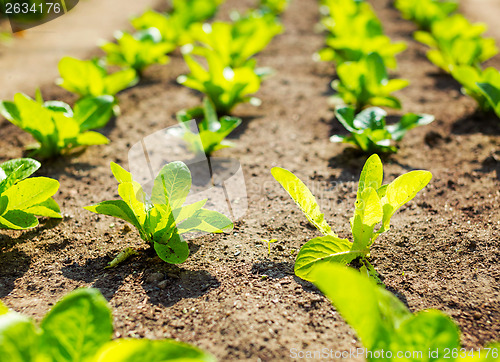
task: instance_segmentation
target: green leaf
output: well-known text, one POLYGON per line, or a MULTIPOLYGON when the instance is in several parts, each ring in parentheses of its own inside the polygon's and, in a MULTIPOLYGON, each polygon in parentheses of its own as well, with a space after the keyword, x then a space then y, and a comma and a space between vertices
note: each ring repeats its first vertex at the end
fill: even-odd
POLYGON ((9 203, 7 210, 25 210, 46 200, 57 192, 59 186, 59 182, 53 179, 42 177, 37 177, 35 178, 30 178, 19 182, 4 192, 2 195, 8 197, 9 203))
POLYGON ((440 358, 429 358, 428 361, 436 361, 441 360, 446 348, 450 350, 456 349, 460 350, 460 342, 459 329, 449 317, 437 310, 426 310, 415 314, 412 318, 405 320, 397 330, 397 333, 391 346, 393 350, 416 351, 421 351, 425 354, 429 351, 434 351, 438 348, 440 358))
POLYGON ((77 145, 81 145, 86 146, 95 145, 108 144, 109 140, 103 135, 99 133, 92 131, 88 131, 86 132, 78 135, 76 139, 77 145))
POLYGON ((152 193, 151 200, 153 204, 163 204, 170 205, 170 209, 176 209, 182 206, 185 201, 191 187, 191 174, 188 167, 182 162, 176 161, 178 162, 172 162, 164 166, 155 178, 152 193))
POLYGON ((363 345, 368 350, 373 351, 383 348, 387 350, 396 334, 396 328, 410 318, 411 314, 402 303, 393 295, 376 285, 373 281, 354 270, 340 265, 326 264, 320 264, 312 273, 315 285, 325 294, 348 324, 355 330, 363 345))
POLYGON ((296 259, 294 269, 296 275, 304 280, 315 281, 314 275, 312 272, 315 267, 322 263, 337 263, 345 265, 353 260, 357 257, 364 255, 364 251, 352 249, 353 244, 346 239, 341 239, 331 235, 320 237, 318 237, 308 241, 300 250, 296 259))
POLYGON ((138 83, 138 78, 135 70, 131 69, 126 69, 114 73, 109 75, 103 80, 105 89, 105 94, 111 95, 115 95, 119 92, 129 87, 131 87, 138 83))
POLYGON ((383 166, 379 156, 376 154, 374 154, 369 157, 365 163, 361 172, 359 181, 358 185, 357 196, 357 200, 361 199, 361 194, 365 188, 372 188, 376 190, 381 187, 383 179, 383 166))
POLYGON ((384 215, 380 198, 374 188, 368 187, 363 190, 359 198, 356 200, 354 216, 352 222, 352 233, 354 240, 353 249, 358 250, 363 250, 367 255, 369 251, 368 246, 373 242, 373 232, 375 225, 381 221, 384 215))
POLYGON ((0 354, 2 361, 15 362, 26 362, 37 361, 39 338, 39 333, 30 319, 15 312, 9 312, 0 314, 0 354))
POLYGON ((274 177, 288 193, 299 207, 311 224, 313 224, 319 231, 325 235, 330 235, 336 238, 336 235, 328 224, 324 219, 324 215, 320 210, 315 198, 304 183, 291 172, 282 168, 275 167, 270 171, 274 177))
POLYGON ((174 218, 175 216, 175 221, 178 223, 183 220, 187 219, 191 217, 206 204, 207 200, 208 199, 204 199, 189 205, 183 206, 174 210, 173 209, 174 218))
POLYGON ((113 113, 113 106, 115 102, 114 97, 107 95, 103 96, 97 97, 89 97, 83 98, 76 102, 74 108, 74 113, 73 117, 80 125, 80 131, 86 131, 103 127, 107 124, 113 113))
POLYGON ((22 158, 20 159, 16 159, 10 160, 0 164, 0 174, 3 170, 4 177, 0 177, 0 194, 17 182, 21 181, 32 175, 35 171, 39 169, 41 165, 38 161, 28 158, 22 158))
POLYGON ((414 171, 401 175, 388 185, 386 191, 385 195, 381 200, 383 207, 384 214, 382 224, 383 222, 382 230, 385 231, 389 229, 390 223, 390 219, 397 209, 415 197, 418 192, 422 189, 430 182, 432 175, 429 171, 414 171))
POLYGON ((219 233, 232 230, 234 224, 226 216, 216 211, 204 209, 199 209, 194 215, 178 225, 179 233, 181 234, 194 231, 198 231, 212 233, 219 233))
POLYGON ((113 162, 111 162, 110 166, 113 174, 116 179, 119 183, 132 182, 133 180, 131 174, 123 168, 117 164, 113 162))
POLYGON ((189 248, 187 242, 183 240, 182 236, 180 236, 178 232, 174 231, 169 241, 165 244, 154 242, 154 248, 158 255, 163 261, 174 264, 178 264, 182 263, 186 260, 189 255, 189 248))
POLYGON ((500 116, 500 88, 498 88, 488 83, 477 83, 477 87, 478 86, 480 91, 486 98, 497 115, 499 118, 500 116))
POLYGON ((101 349, 97 355, 96 362, 105 362, 109 361, 118 362, 144 362, 142 361, 155 362, 171 361, 180 362, 215 362, 215 358, 208 354, 190 345, 178 341, 165 339, 166 340, 126 339, 119 339, 108 343, 101 349))
MULTIPOLYGON (((26 229, 34 227, 39 224, 38 219, 33 215, 24 211, 18 210, 9 210, 3 214, 0 218, 0 228, 4 228, 18 230, 26 229)), ((7 205, 8 208, 11 205, 7 205)))
POLYGON ((34 205, 24 210, 24 212, 34 215, 55 218, 61 218, 59 205, 52 198, 48 198, 48 199, 36 205, 34 205))
POLYGON ((113 330, 111 312, 104 298, 97 289, 90 289, 84 288, 72 292, 59 301, 44 318, 41 323, 42 335, 42 350, 56 361, 66 361, 70 362, 83 361, 91 361, 99 349, 110 340, 113 330))
POLYGON ((136 228, 141 229, 141 225, 138 220, 134 212, 125 201, 121 200, 111 200, 102 202, 96 205, 88 206, 83 208, 87 210, 99 214, 117 217, 133 224, 136 228))

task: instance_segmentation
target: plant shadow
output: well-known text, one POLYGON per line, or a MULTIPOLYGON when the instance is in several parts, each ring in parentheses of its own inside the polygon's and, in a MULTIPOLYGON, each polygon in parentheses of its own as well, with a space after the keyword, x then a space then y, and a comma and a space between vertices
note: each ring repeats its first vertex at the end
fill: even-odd
POLYGON ((459 119, 452 125, 451 132, 454 134, 473 134, 475 133, 487 135, 500 135, 500 122, 497 116, 493 112, 487 113, 483 112, 480 110, 476 110, 473 114, 469 114, 459 119))
POLYGON ((489 156, 483 160, 481 164, 483 166, 480 168, 475 170, 475 171, 483 173, 490 173, 494 171, 496 172, 496 177, 499 181, 500 179, 500 151, 496 151, 495 153, 489 156))
MULTIPOLYGON (((138 255, 124 262, 113 268, 105 268, 115 255, 109 256, 104 256, 88 260, 83 264, 74 263, 63 267, 62 272, 64 276, 70 279, 91 283, 91 287, 98 288, 106 299, 110 300, 128 277, 139 273, 141 286, 149 297, 151 303, 168 307, 174 305, 182 299, 191 298, 197 298, 220 286, 219 281, 205 270, 189 270, 173 264, 166 263, 157 257, 153 247, 140 251, 138 255)), ((196 245, 190 245, 190 249, 194 254, 197 250, 196 245)))
MULTIPOLYGON (((8 295, 14 289, 16 280, 20 278, 29 270, 31 263, 31 257, 26 254, 25 252, 21 251, 14 247, 12 250, 6 251, 2 251, 0 254, 0 274, 2 277, 0 281, 0 298, 8 295)), ((0 236, 0 244, 2 241, 1 234, 0 236)))

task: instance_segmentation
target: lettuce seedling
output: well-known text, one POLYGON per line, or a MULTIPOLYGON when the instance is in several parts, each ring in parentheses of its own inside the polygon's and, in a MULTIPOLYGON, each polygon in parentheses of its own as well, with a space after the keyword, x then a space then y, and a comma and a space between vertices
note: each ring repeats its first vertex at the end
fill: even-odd
POLYGON ((365 56, 373 52, 377 53, 383 58, 385 65, 391 68, 396 68, 396 62, 395 55, 406 49, 406 43, 402 42, 392 43, 389 37, 384 35, 382 26, 370 4, 361 1, 345 0, 330 0, 324 2, 325 12, 329 15, 322 20, 323 24, 329 32, 326 41, 327 46, 314 55, 317 60, 328 61, 334 61, 339 64, 350 61, 358 61, 365 56))
POLYGON ((85 61, 70 57, 63 57, 59 62, 58 67, 61 77, 56 83, 70 92, 77 94, 81 97, 108 95, 114 96, 119 92, 134 85, 139 81, 135 70, 131 69, 125 69, 108 75, 108 73, 105 66, 97 59, 89 60, 85 61))
POLYGON ((0 229, 4 228, 21 230, 34 227, 39 224, 38 220, 35 216, 41 216, 55 218, 61 218, 59 206, 52 197, 57 191, 59 187, 59 182, 53 179, 42 177, 27 178, 40 168, 40 163, 35 160, 27 158, 22 159, 14 159, 0 164, 0 229))
POLYGON ((169 163, 163 167, 155 179, 151 195, 146 194, 140 184, 133 180, 131 174, 115 163, 111 163, 111 169, 116 179, 119 183, 118 192, 122 200, 105 201, 96 205, 84 207, 90 211, 96 213, 120 218, 130 223, 137 228, 141 238, 153 247, 160 258, 166 262, 175 264, 184 262, 189 254, 189 249, 181 234, 197 231, 213 233, 218 233, 232 229, 233 224, 227 217, 215 211, 202 209, 207 200, 202 200, 190 205, 183 206, 191 186, 191 175, 187 166, 181 161, 169 163))
MULTIPOLYGON (((355 330, 364 348, 372 354, 367 356, 367 361, 379 361, 373 355, 377 355, 384 349, 384 356, 395 357, 399 351, 404 351, 414 358, 404 359, 410 361, 432 361, 428 356, 429 351, 439 350, 439 356, 444 355, 445 349, 460 349, 459 329, 450 317, 437 310, 427 310, 412 314, 404 304, 394 295, 368 278, 353 270, 344 266, 326 263, 316 266, 312 273, 315 285, 324 293, 347 323, 355 330), (415 352, 420 353, 420 358, 416 357, 415 352)), ((393 358, 382 358, 389 361, 393 358)))
POLYGON ((371 5, 367 1, 347 0, 322 0, 321 11, 324 16, 322 20, 322 24, 328 31, 332 37, 348 37, 365 39, 375 37, 384 34, 382 25, 371 5))
POLYGON ((500 118, 500 85, 491 83, 477 83, 478 88, 483 95, 488 101, 491 107, 498 117, 500 118))
POLYGON ((396 0, 394 5, 402 14, 403 18, 414 22, 423 30, 429 30, 432 24, 435 22, 446 18, 458 8, 458 2, 453 0, 452 1, 430 0, 396 0))
POLYGON ((325 220, 313 195, 301 180, 289 171, 275 166, 271 172, 274 177, 289 194, 308 219, 323 235, 308 241, 301 249, 296 259, 295 266, 295 273, 298 277, 310 281, 315 281, 312 273, 313 267, 322 262, 328 262, 346 264, 357 258, 363 263, 362 269, 378 280, 377 273, 367 259, 370 254, 370 247, 379 235, 389 230, 391 217, 400 207, 415 197, 418 192, 426 186, 432 177, 431 173, 427 171, 414 171, 401 175, 388 185, 382 185, 383 173, 382 163, 378 155, 374 154, 366 162, 361 173, 358 188, 354 214, 350 220, 353 242, 338 237, 325 220), (380 224, 378 231, 374 229, 380 224))
POLYGON ((109 305, 98 289, 82 288, 71 292, 58 301, 44 317, 38 327, 30 318, 13 311, 9 311, 0 301, 0 353, 3 361, 19 362, 50 361, 66 362, 85 361, 107 361, 120 362, 143 361, 174 361, 215 362, 213 356, 190 345, 169 339, 158 340, 138 339, 119 339, 111 340, 113 332, 112 315, 109 305))
POLYGON ((488 83, 495 87, 500 89, 500 71, 492 67, 483 70, 470 66, 459 66, 454 68, 451 74, 462 86, 462 92, 465 94, 470 96, 476 100, 481 110, 486 111, 491 110, 491 104, 489 100, 477 84, 480 83, 488 83))
POLYGON ((51 101, 43 102, 40 96, 36 101, 21 93, 17 93, 14 97, 14 102, 6 101, 0 102, 0 113, 10 122, 32 135, 38 143, 29 147, 32 151, 30 155, 43 159, 54 157, 60 155, 67 155, 76 148, 109 143, 108 139, 100 133, 87 130, 104 127, 112 115, 114 100, 113 96, 105 96, 84 98, 75 103, 74 111, 65 103, 57 101, 51 101))
POLYGON ((355 331, 363 346, 362 353, 369 362, 382 360, 389 361, 400 359, 417 362, 445 360, 461 362, 491 362, 498 361, 500 349, 500 343, 493 343, 487 348, 477 351, 460 348, 460 332, 458 327, 452 319, 441 311, 432 309, 420 311, 414 314, 393 294, 364 276, 350 268, 338 265, 323 263, 313 270, 315 284, 332 303, 343 318, 355 331))
POLYGON ((177 78, 178 83, 199 91, 205 94, 213 103, 219 115, 225 115, 230 114, 231 110, 238 104, 244 102, 250 102, 254 104, 260 104, 258 99, 247 96, 250 94, 257 92, 260 87, 261 79, 256 71, 254 67, 255 63, 241 67, 232 68, 215 52, 205 52, 205 58, 208 65, 208 70, 198 63, 190 53, 189 55, 189 49, 185 49, 184 58, 191 72, 187 75, 182 75, 177 78))
POLYGON ((352 144, 367 153, 382 153, 397 152, 397 148, 391 144, 391 141, 399 142, 410 129, 431 123, 434 119, 433 115, 408 113, 401 118, 399 122, 391 125, 387 125, 385 120, 387 113, 383 109, 375 107, 367 108, 356 115, 352 107, 337 107, 335 113, 338 120, 351 134, 347 136, 343 136, 335 135, 330 138, 330 142, 340 142, 352 144))
POLYGON ((379 35, 375 37, 365 38, 347 36, 341 37, 328 37, 326 41, 327 47, 323 48, 317 53, 316 58, 322 61, 332 61, 339 64, 351 61, 358 61, 369 54, 375 52, 380 55, 387 67, 394 69, 398 65, 395 56, 406 49, 407 45, 403 42, 397 42, 393 43, 390 38, 384 35, 379 35))
POLYGON ((237 127, 241 124, 242 120, 236 117, 223 116, 219 119, 212 103, 208 98, 205 98, 203 104, 203 120, 198 125, 199 133, 193 133, 190 129, 188 125, 191 120, 196 119, 201 110, 197 108, 190 110, 184 110, 177 113, 177 119, 182 128, 182 136, 186 141, 192 152, 197 153, 203 153, 209 156, 217 150, 234 146, 235 145, 231 142, 224 139, 237 127))
POLYGON ((414 36, 416 40, 427 45, 432 49, 427 52, 427 56, 430 61, 447 72, 452 72, 455 67, 463 65, 467 65, 474 66, 480 69, 480 64, 494 56, 498 53, 498 49, 493 38, 483 38, 482 35, 486 30, 486 26, 481 23, 471 24, 463 15, 458 14, 435 22, 431 26, 430 32, 422 31, 415 32, 414 36))
POLYGON ((144 30, 142 30, 132 35, 126 32, 118 32, 115 36, 117 43, 107 42, 101 45, 101 49, 107 54, 106 59, 109 64, 117 65, 122 67, 133 68, 140 76, 146 67, 155 64, 166 64, 170 58, 166 55, 177 47, 175 44, 162 41, 161 32, 155 27, 144 30))
POLYGON ((195 46, 191 51, 192 54, 206 56, 207 52, 212 52, 216 53, 225 65, 232 68, 248 66, 255 67, 255 61, 250 59, 256 54, 264 49, 274 37, 283 31, 282 25, 277 22, 275 17, 271 14, 262 14, 258 12, 252 12, 248 15, 240 18, 233 23, 220 21, 210 24, 206 23, 204 24, 198 23, 193 25, 190 32, 192 39, 202 46, 195 46))
POLYGON ((214 16, 219 6, 224 0, 175 0, 173 3, 173 9, 171 13, 167 14, 149 10, 144 13, 140 16, 132 20, 132 25, 139 30, 146 30, 152 27, 159 30, 163 41, 178 46, 184 45, 192 42, 189 32, 191 25, 208 20, 214 16))
POLYGON ((400 109, 402 105, 398 99, 390 94, 405 87, 410 83, 406 80, 400 79, 395 79, 389 80, 386 68, 383 60, 378 53, 371 53, 357 62, 348 62, 340 64, 337 68, 337 75, 339 79, 332 82, 332 88, 339 93, 335 98, 341 98, 345 104, 354 106, 357 113, 367 105, 378 106, 383 106, 400 109))

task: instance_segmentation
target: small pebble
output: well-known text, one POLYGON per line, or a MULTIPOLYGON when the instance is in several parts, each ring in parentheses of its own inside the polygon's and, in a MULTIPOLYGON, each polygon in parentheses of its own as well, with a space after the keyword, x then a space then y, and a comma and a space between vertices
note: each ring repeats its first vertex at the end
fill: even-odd
POLYGON ((146 280, 147 283, 153 283, 162 281, 164 278, 164 277, 163 273, 153 273, 147 277, 146 280))

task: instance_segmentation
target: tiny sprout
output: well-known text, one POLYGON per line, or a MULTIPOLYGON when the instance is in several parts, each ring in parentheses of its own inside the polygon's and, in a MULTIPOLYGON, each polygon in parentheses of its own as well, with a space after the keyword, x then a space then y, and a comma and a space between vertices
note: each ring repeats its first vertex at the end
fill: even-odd
POLYGON ((271 243, 273 243, 277 242, 277 239, 265 240, 267 239, 261 239, 262 242, 266 242, 268 245, 268 253, 269 257, 271 253, 271 243))

